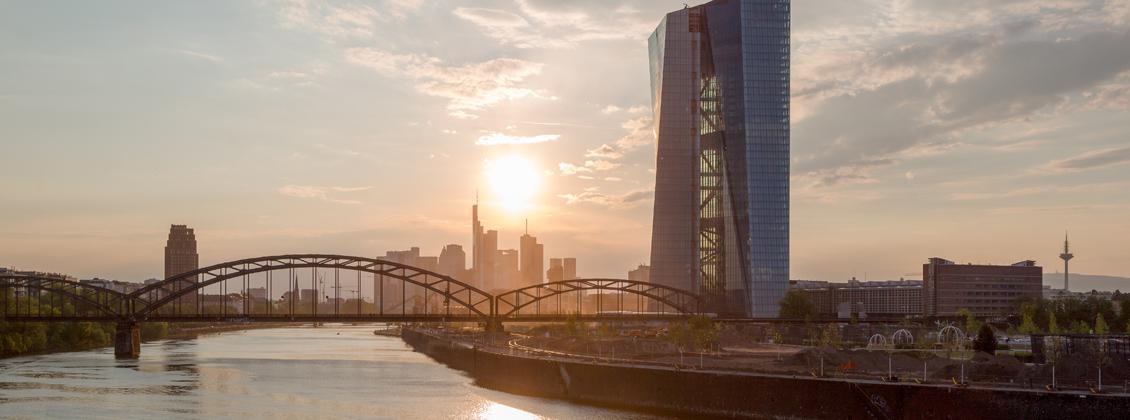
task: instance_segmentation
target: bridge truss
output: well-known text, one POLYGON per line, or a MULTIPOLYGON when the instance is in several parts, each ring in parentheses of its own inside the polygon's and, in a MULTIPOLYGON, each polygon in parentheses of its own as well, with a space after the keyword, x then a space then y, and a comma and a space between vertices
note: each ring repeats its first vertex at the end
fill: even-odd
POLYGON ((448 276, 404 264, 370 258, 325 254, 294 254, 252 258, 221 263, 173 276, 128 293, 51 275, 0 274, 0 318, 11 321, 86 321, 132 323, 151 321, 174 322, 241 322, 264 321, 328 322, 484 322, 554 320, 580 316, 586 319, 656 318, 685 316, 699 312, 700 300, 696 294, 661 285, 617 279, 582 279, 538 284, 494 295, 448 276))

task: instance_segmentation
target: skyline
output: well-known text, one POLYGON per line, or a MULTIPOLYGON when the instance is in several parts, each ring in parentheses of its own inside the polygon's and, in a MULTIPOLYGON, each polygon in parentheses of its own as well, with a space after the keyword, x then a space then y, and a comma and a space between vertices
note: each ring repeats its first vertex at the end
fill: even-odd
MULTIPOLYGON (((288 252, 329 252, 372 256, 417 245, 434 255, 447 242, 470 248, 466 212, 478 187, 484 189, 483 217, 500 230, 500 248, 516 248, 523 219, 531 219, 550 255, 576 255, 590 276, 617 275, 648 261, 654 148, 649 116, 646 40, 660 18, 682 2, 639 2, 605 16, 592 12, 601 5, 517 1, 464 4, 449 10, 436 3, 399 1, 375 6, 320 2, 184 5, 109 8, 92 4, 67 5, 65 13, 43 4, 7 4, 0 18, 0 136, 14 156, 0 170, 0 265, 135 281, 159 274, 166 225, 187 224, 200 232, 201 264, 288 252), (526 195, 530 210, 514 213, 491 181, 490 162, 522 157, 541 175, 540 189, 526 195), (623 25, 599 25, 601 19, 622 19, 623 25), (52 19, 16 18, 51 12, 52 19)), ((1046 6, 1020 0, 996 7, 969 2, 962 14, 920 2, 797 3, 793 9, 793 76, 792 279, 909 278, 928 257, 1003 264, 1029 258, 1050 269, 1057 266, 1062 230, 1068 228, 1079 255, 1071 264, 1076 273, 1130 276, 1121 239, 1130 234, 1126 108, 1130 107, 1130 57, 1129 6, 1115 2, 1063 2, 1046 6)))

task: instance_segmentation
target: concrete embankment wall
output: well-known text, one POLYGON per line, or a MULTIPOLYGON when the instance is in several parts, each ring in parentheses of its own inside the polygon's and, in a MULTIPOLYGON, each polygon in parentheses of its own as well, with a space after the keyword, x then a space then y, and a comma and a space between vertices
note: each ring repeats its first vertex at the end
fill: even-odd
POLYGON ((866 418, 951 419, 968 420, 986 418, 998 419, 1121 418, 1130 411, 1130 397, 1060 394, 1014 390, 961 389, 947 386, 922 386, 913 384, 855 383, 840 380, 710 371, 701 371, 550 360, 541 358, 511 355, 482 350, 417 331, 405 330, 402 337, 413 348, 450 367, 468 372, 479 386, 518 394, 565 399, 585 403, 675 413, 683 415, 705 415, 729 417, 815 418, 860 419, 866 418))

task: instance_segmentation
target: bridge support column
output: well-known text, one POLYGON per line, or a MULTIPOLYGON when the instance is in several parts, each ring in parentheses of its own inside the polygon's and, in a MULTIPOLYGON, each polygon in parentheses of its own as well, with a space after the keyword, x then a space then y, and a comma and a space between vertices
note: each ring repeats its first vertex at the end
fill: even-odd
POLYGON ((117 323, 114 339, 115 358, 120 359, 135 359, 139 357, 141 340, 140 335, 140 328, 137 322, 126 321, 117 323))
POLYGON ((485 327, 486 332, 505 332, 504 327, 502 323, 500 318, 492 317, 487 320, 485 327))

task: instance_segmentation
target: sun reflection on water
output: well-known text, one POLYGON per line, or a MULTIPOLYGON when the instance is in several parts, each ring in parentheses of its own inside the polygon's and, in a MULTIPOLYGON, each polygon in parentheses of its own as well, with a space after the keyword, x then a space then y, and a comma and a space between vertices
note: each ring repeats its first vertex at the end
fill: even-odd
POLYGON ((492 401, 486 401, 475 418, 482 420, 516 420, 541 419, 537 415, 525 411, 492 401))

